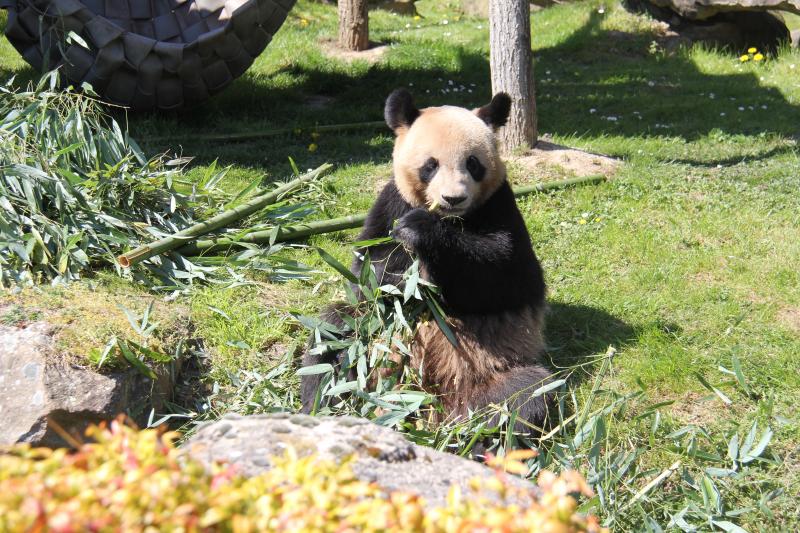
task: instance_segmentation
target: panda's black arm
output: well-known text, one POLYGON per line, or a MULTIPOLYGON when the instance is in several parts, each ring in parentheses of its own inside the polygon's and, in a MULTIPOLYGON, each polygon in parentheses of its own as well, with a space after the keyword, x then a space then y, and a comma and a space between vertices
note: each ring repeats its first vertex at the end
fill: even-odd
POLYGON ((432 281, 441 288, 446 303, 451 310, 466 313, 495 312, 518 308, 524 305, 537 305, 543 297, 544 289, 540 268, 533 254, 524 224, 520 220, 521 228, 512 223, 480 231, 476 231, 442 219, 422 209, 415 209, 406 215, 395 229, 395 235, 413 250, 429 273, 432 281))

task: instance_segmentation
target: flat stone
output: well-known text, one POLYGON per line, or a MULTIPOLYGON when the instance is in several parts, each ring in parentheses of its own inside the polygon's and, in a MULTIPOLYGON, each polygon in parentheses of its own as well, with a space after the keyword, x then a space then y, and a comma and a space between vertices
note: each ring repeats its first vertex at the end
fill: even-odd
MULTIPOLYGON (((393 430, 351 417, 312 417, 305 415, 293 415, 287 420, 286 415, 261 415, 245 417, 224 417, 220 420, 202 426, 184 446, 185 452, 209 466, 217 461, 234 465, 239 472, 247 476, 257 475, 271 469, 271 458, 282 455, 291 447, 301 457, 314 455, 320 459, 338 462, 354 455, 353 472, 361 480, 375 483, 388 491, 403 491, 421 495, 429 507, 444 506, 451 486, 457 483, 465 494, 470 494, 469 481, 474 478, 488 479, 495 476, 494 471, 473 461, 413 444, 393 430), (225 435, 235 434, 235 439, 220 439, 220 427, 230 426, 225 435)), ((534 499, 538 493, 534 484, 514 476, 507 476, 511 485, 528 490, 529 498, 534 499)))
POLYGON ((52 335, 54 329, 45 322, 35 322, 23 328, 0 326, 0 421, 0 446, 23 442, 38 446, 64 447, 67 443, 59 434, 58 428, 80 439, 89 424, 112 419, 121 413, 127 414, 140 425, 145 425, 152 405, 158 409, 171 392, 172 374, 165 369, 158 370, 156 384, 134 369, 110 374, 100 374, 90 369, 69 364, 64 356, 58 354, 52 335))

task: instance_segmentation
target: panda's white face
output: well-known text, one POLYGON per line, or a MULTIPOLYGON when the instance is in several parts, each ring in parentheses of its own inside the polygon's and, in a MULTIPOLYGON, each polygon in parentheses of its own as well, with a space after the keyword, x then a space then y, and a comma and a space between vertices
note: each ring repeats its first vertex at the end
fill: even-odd
POLYGON ((395 180, 399 190, 405 199, 414 206, 436 206, 436 210, 444 215, 461 216, 482 204, 502 183, 505 178, 505 169, 499 156, 492 128, 472 111, 454 106, 424 108, 410 126, 399 131, 395 146, 393 158, 395 180))
POLYGON ((398 189, 408 203, 417 207, 435 205, 438 212, 444 215, 460 216, 481 205, 505 181, 505 169, 499 155, 493 130, 473 111, 459 107, 443 106, 423 109, 411 125, 398 131, 394 151, 394 176, 398 189))

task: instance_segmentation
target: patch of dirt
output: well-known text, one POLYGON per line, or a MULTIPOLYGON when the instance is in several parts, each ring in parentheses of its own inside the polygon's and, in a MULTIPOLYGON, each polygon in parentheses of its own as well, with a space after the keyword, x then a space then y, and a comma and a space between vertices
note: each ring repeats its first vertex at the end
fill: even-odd
POLYGON ((692 281, 699 284, 709 285, 717 284, 717 277, 713 273, 706 271, 703 271, 690 275, 691 282, 692 281))
POLYGON ((538 142, 534 148, 520 156, 509 158, 509 162, 513 165, 534 174, 538 177, 543 173, 547 177, 554 175, 577 177, 585 177, 599 174, 610 178, 622 166, 622 161, 607 156, 556 144, 543 139, 538 142))
POLYGON ((154 303, 150 323, 158 323, 158 327, 151 340, 150 348, 170 354, 178 339, 187 337, 188 311, 183 305, 166 302, 143 291, 125 287, 120 284, 109 287, 79 283, 69 285, 34 289, 26 289, 3 299, 4 309, 0 321, 13 326, 20 327, 37 320, 42 320, 54 326, 59 357, 78 365, 85 365, 90 351, 101 350, 113 336, 140 342, 141 338, 131 325, 123 310, 118 306, 123 306, 137 315, 141 315, 150 302, 154 303))
POLYGON ((338 46, 337 42, 328 40, 321 43, 321 48, 324 54, 331 58, 351 62, 358 60, 365 61, 371 65, 380 61, 389 48, 389 44, 370 42, 370 46, 367 50, 361 51, 357 51, 345 50, 338 46))
POLYGON ((796 307, 785 307, 779 311, 777 317, 779 322, 793 331, 800 334, 800 308, 796 307))
POLYGON ((713 426, 722 419, 721 412, 725 409, 719 400, 710 392, 706 394, 691 392, 686 394, 683 398, 676 398, 674 403, 671 407, 671 414, 682 423, 688 424, 692 424, 703 427, 713 426))

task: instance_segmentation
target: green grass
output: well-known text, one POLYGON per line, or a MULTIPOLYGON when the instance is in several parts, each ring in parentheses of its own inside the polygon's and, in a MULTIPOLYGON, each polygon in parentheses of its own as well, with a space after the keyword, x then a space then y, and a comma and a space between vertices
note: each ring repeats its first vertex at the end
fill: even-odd
MULTIPOLYGON (((642 450, 641 469, 654 471, 636 482, 633 492, 680 457, 696 471, 710 464, 670 444, 665 433, 693 423, 708 429, 717 448, 738 431, 743 438, 753 420, 771 424, 776 434, 768 450, 783 462, 750 466, 746 478, 724 481, 729 507, 753 507, 736 520, 751 531, 798 530, 796 502, 800 486, 800 357, 800 153, 797 145, 800 120, 800 52, 786 49, 762 64, 738 62, 739 51, 715 51, 700 46, 667 51, 651 22, 610 7, 601 15, 593 3, 555 5, 532 15, 540 131, 557 142, 619 157, 627 162, 611 183, 526 198, 519 202, 549 283, 548 355, 555 365, 583 364, 613 345, 619 350, 600 387, 626 393, 645 386, 650 402, 675 401, 662 409, 663 427, 652 437, 633 411, 617 418, 607 448, 620 449, 634 442, 642 450), (720 366, 731 369, 734 356, 759 399, 750 398, 720 366), (757 505, 763 495, 780 486, 786 492, 769 503, 774 518, 757 505), (730 407, 703 386, 696 374, 701 374, 732 400, 730 407)), ((459 17, 455 2, 418 1, 421 21, 374 9, 370 21, 372 39, 393 45, 380 63, 346 63, 324 56, 319 43, 335 35, 335 8, 301 0, 271 44, 245 76, 201 108, 180 113, 131 115, 130 130, 149 153, 169 150, 197 156, 190 176, 200 176, 213 159, 232 167, 225 187, 232 191, 263 175, 266 182, 289 175, 288 155, 304 170, 328 161, 338 165, 321 218, 366 211, 389 172, 392 140, 388 131, 324 133, 316 151, 307 151, 315 125, 381 120, 383 99, 395 86, 410 86, 421 106, 448 103, 475 107, 490 100, 487 22, 459 17), (203 143, 192 139, 198 134, 243 132, 284 127, 299 128, 299 133, 240 143, 203 143), (321 96, 329 103, 318 108, 307 105, 321 96), (153 136, 168 136, 170 143, 149 142, 153 136)), ((209 377, 230 392, 243 382, 234 376, 265 374, 306 336, 287 314, 294 309, 309 315, 337 294, 334 274, 308 249, 298 249, 294 255, 323 271, 311 281, 223 290, 212 286, 177 299, 191 309, 191 320, 211 364, 209 377)), ((0 39, 0 77, 35 78, 6 41, 0 39)), ((352 233, 315 237, 312 242, 348 262, 352 233)), ((588 366, 585 382, 575 384, 577 398, 587 398, 596 367, 588 366)), ((258 393, 261 403, 235 406, 248 410, 276 408, 269 394, 258 393)), ((679 494, 673 477, 656 499, 679 494)), ((621 525, 634 528, 637 516, 630 514, 621 525)), ((516 170, 511 180, 531 180, 516 170)), ((102 283, 99 290, 117 290, 102 283)))

